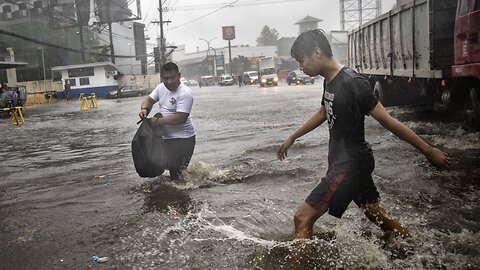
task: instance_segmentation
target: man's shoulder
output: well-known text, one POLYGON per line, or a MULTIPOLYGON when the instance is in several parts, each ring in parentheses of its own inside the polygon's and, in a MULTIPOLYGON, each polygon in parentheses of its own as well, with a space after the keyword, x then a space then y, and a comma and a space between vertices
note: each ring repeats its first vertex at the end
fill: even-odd
POLYGON ((368 78, 366 78, 362 75, 357 72, 351 68, 347 67, 346 66, 343 70, 345 80, 350 81, 352 81, 356 79, 366 80, 368 78))
POLYGON ((188 95, 193 96, 191 89, 187 86, 182 83, 179 87, 178 90, 179 95, 188 95))

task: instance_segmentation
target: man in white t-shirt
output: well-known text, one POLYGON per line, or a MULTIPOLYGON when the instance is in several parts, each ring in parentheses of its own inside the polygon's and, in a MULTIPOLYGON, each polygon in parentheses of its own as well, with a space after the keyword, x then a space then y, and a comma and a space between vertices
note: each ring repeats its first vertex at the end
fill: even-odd
POLYGON ((158 101, 160 112, 156 114, 150 120, 153 125, 161 125, 163 129, 163 136, 169 160, 169 169, 171 180, 178 180, 182 175, 182 170, 188 166, 195 147, 195 129, 190 114, 193 103, 193 96, 190 89, 180 81, 181 74, 176 64, 169 62, 161 67, 161 76, 163 83, 159 84, 141 104, 141 110, 139 114, 140 117, 146 117, 149 113, 153 105, 158 101))

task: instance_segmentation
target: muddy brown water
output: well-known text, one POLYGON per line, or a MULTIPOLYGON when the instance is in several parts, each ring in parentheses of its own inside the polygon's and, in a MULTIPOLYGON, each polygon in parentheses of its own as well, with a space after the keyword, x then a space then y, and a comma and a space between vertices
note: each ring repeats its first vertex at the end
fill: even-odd
POLYGON ((293 213, 325 173, 328 136, 326 125, 297 141, 290 150, 287 162, 277 161, 274 155, 277 146, 319 107, 322 90, 320 83, 311 86, 247 87, 216 87, 194 88, 195 103, 192 115, 197 131, 197 146, 184 182, 170 182, 167 173, 160 177, 142 179, 136 174, 131 157, 130 142, 135 132, 141 98, 122 99, 121 104, 111 100, 100 100, 100 107, 86 112, 80 111, 80 102, 57 102, 25 111, 26 125, 14 128, 6 118, 0 122, 0 269, 438 269, 480 269, 479 243, 480 219, 479 197, 480 183, 480 134, 463 130, 460 116, 436 108, 435 114, 429 107, 418 106, 388 109, 391 113, 431 143, 446 151, 452 158, 454 168, 450 171, 437 171, 412 147, 396 138, 369 117, 366 121, 367 140, 372 144, 376 161, 373 177, 380 191, 384 207, 411 229, 414 237, 408 240, 390 239, 366 219, 361 212, 352 204, 341 220, 326 215, 316 222, 316 238, 308 243, 311 251, 300 259, 292 259, 293 213), (93 255, 110 257, 109 261, 100 265, 91 261, 93 255))

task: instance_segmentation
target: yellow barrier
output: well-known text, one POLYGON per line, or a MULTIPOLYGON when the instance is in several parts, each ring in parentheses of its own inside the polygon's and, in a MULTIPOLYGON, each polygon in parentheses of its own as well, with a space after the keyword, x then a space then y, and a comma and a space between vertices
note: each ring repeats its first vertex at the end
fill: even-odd
POLYGON ((16 106, 18 107, 6 108, 5 108, 0 109, 4 112, 12 111, 12 124, 17 125, 23 124, 25 123, 24 118, 22 111, 22 107, 20 106, 16 106))
POLYGON ((53 103, 51 102, 55 101, 54 95, 53 93, 49 93, 46 95, 47 97, 46 103, 53 103))
POLYGON ((89 97, 90 101, 90 108, 98 108, 99 106, 98 101, 95 94, 93 94, 93 95, 89 97))
POLYGON ((87 111, 92 108, 99 108, 99 104, 95 94, 92 95, 88 97, 82 97, 82 101, 80 109, 82 111, 87 111))
POLYGON ((46 97, 45 99, 45 94, 41 93, 29 93, 27 96, 27 98, 26 103, 29 105, 42 104, 46 104, 47 102, 46 97))
POLYGON ((84 98, 84 93, 80 93, 79 96, 78 100, 80 101, 81 100, 84 98))
POLYGON ((86 111, 90 109, 89 105, 88 104, 88 99, 87 97, 83 97, 82 99, 82 103, 80 108, 82 112, 83 111, 86 111))

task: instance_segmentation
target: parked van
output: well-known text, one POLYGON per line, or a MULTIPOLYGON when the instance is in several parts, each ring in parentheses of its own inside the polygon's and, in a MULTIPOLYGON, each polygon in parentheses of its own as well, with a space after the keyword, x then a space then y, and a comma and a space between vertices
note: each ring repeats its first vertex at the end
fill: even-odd
POLYGON ((213 77, 211 76, 201 76, 201 78, 199 84, 200 87, 205 86, 213 86, 215 84, 214 81, 213 77))
POLYGON ((258 72, 256 71, 248 71, 243 73, 243 82, 245 85, 250 84, 250 85, 257 84, 258 84, 258 72))
POLYGON ((224 86, 233 85, 234 84, 234 80, 233 80, 232 76, 231 76, 227 74, 223 74, 225 75, 221 75, 219 79, 219 84, 220 86, 224 86))

